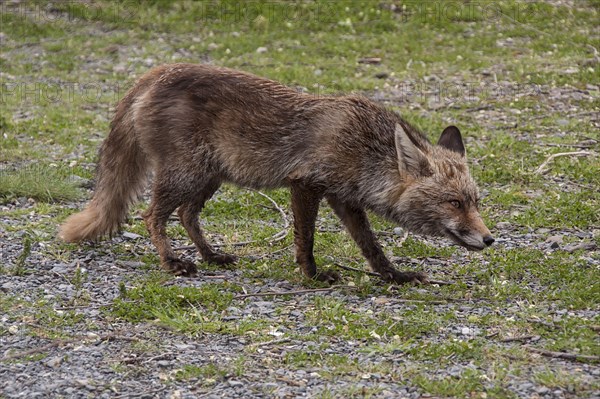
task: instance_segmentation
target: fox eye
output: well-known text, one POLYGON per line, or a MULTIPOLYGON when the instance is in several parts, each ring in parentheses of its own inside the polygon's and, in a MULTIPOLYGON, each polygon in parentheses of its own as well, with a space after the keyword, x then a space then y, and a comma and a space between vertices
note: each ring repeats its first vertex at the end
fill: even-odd
POLYGON ((449 201, 452 205, 453 206, 457 209, 460 209, 461 207, 461 202, 457 200, 452 200, 450 201, 449 201))

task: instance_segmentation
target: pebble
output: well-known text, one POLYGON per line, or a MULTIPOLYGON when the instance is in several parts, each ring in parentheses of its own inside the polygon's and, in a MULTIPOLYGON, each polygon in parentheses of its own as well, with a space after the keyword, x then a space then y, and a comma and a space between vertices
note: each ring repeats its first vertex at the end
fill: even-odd
POLYGON ((142 236, 138 234, 130 232, 123 232, 122 235, 124 238, 129 239, 137 239, 142 238, 142 236))
POLYGON ((54 368, 58 367, 62 362, 63 360, 63 358, 59 356, 55 357, 53 357, 49 359, 46 363, 49 367, 54 368))

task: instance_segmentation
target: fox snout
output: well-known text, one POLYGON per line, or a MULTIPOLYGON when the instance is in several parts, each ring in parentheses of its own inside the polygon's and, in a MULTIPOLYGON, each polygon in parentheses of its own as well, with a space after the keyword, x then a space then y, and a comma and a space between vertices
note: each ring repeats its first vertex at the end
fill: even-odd
POLYGON ((472 251, 480 251, 492 245, 495 241, 495 240, 488 228, 483 223, 480 216, 477 215, 472 218, 468 226, 462 226, 462 228, 448 228, 446 233, 449 238, 457 244, 462 246, 472 251))

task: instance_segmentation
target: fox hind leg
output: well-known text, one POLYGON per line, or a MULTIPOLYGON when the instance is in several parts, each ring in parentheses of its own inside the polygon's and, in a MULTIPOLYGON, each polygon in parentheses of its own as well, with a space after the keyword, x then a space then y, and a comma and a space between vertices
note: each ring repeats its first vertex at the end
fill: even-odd
POLYGON ((330 205, 336 214, 341 220, 351 236, 356 243, 374 271, 381 275, 384 280, 397 283, 427 283, 427 277, 425 273, 408 271, 402 272, 395 269, 384 253, 374 233, 371 228, 365 211, 361 208, 354 207, 344 202, 333 196, 328 196, 327 199, 330 205))
POLYGON ((188 276, 196 273, 197 269, 194 263, 179 259, 175 254, 171 246, 170 241, 166 233, 166 225, 169 217, 172 213, 180 204, 182 200, 180 191, 171 187, 169 181, 172 179, 158 178, 153 190, 151 203, 148 209, 142 215, 144 219, 152 241, 158 251, 163 269, 176 275, 188 276))
POLYGON ((235 256, 215 251, 210 244, 206 241, 199 223, 198 216, 207 201, 216 191, 219 187, 221 183, 218 179, 212 179, 200 190, 196 193, 195 197, 191 197, 178 208, 178 215, 180 220, 204 261, 214 264, 230 264, 236 261, 235 256))
POLYGON ((294 240, 296 248, 296 260, 305 276, 331 284, 340 279, 336 272, 327 271, 317 272, 313 251, 315 224, 322 195, 318 190, 311 189, 299 184, 291 184, 291 205, 294 217, 294 240))

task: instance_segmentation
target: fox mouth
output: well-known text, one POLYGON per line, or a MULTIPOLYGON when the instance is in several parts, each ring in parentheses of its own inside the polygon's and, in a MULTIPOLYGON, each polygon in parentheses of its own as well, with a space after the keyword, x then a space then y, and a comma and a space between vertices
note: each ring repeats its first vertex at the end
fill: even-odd
POLYGON ((483 250, 486 246, 482 243, 481 245, 475 245, 468 243, 461 237, 449 229, 446 229, 446 235, 453 241, 457 244, 464 247, 470 251, 479 251, 483 250))

